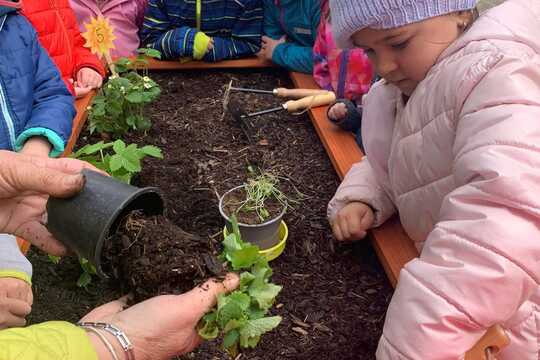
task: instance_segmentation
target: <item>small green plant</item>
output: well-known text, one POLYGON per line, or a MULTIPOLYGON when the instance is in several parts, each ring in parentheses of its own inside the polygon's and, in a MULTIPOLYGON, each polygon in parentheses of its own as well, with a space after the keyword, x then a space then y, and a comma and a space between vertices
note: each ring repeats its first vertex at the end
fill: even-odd
POLYGON ((91 284, 93 275, 96 275, 96 270, 95 268, 87 259, 83 258, 79 258, 79 262, 83 271, 79 277, 77 281, 77 286, 83 288, 87 289, 87 287, 91 284))
POLYGON ((227 295, 218 296, 217 306, 203 317, 199 326, 199 335, 208 340, 223 336, 223 347, 231 356, 235 357, 241 348, 254 348, 258 343, 262 335, 278 326, 282 319, 280 316, 266 316, 273 304, 282 287, 270 282, 272 271, 265 257, 260 255, 258 246, 242 241, 236 217, 232 215, 231 219, 233 230, 223 241, 223 251, 219 258, 227 263, 228 268, 234 271, 245 270, 240 275, 240 285, 237 290, 227 295))
POLYGON ((131 129, 145 131, 151 127, 151 121, 144 116, 143 111, 145 105, 155 100, 161 93, 160 87, 148 76, 146 57, 161 58, 159 51, 152 49, 144 48, 138 50, 138 55, 135 59, 119 58, 114 64, 115 72, 100 89, 98 95, 94 97, 92 105, 88 108, 89 112, 89 128, 90 132, 108 133, 117 138, 131 129), (136 71, 141 69, 142 75, 136 71))
POLYGON ((135 144, 126 145, 123 140, 117 140, 113 142, 105 143, 103 141, 93 144, 86 145, 74 153, 72 157, 89 162, 98 168, 106 172, 115 178, 129 184, 133 176, 142 170, 141 161, 147 156, 163 159, 162 151, 158 147, 151 145, 147 145, 140 148, 135 144))
POLYGON ((248 180, 244 187, 244 190, 246 194, 246 199, 239 204, 241 205, 237 208, 236 213, 243 212, 255 212, 261 221, 266 221, 270 215, 265 206, 266 201, 273 198, 280 202, 285 207, 287 207, 288 199, 286 195, 281 191, 279 189, 279 179, 275 175, 266 172, 248 180))

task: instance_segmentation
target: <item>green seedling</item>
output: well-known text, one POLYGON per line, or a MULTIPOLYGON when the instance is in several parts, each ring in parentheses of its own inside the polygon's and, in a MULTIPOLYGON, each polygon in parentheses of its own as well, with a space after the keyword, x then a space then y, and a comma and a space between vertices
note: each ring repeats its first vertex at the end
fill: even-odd
POLYGON ((158 98, 161 92, 160 88, 153 80, 148 77, 147 57, 161 58, 159 51, 152 49, 138 49, 139 54, 134 60, 124 57, 120 58, 113 64, 116 74, 112 75, 102 87, 94 98, 92 104, 89 108, 89 128, 90 132, 108 133, 117 138, 131 129, 145 131, 151 127, 151 121, 143 115, 144 107, 158 98), (138 71, 142 72, 141 76, 138 71))
POLYGON ((93 275, 96 275, 96 270, 95 268, 87 259, 83 258, 79 258, 79 262, 83 271, 81 275, 79 277, 77 281, 77 286, 83 288, 87 289, 90 284, 91 284, 93 275))
POLYGON ((262 222, 266 221, 270 215, 265 206, 267 200, 274 198, 285 207, 287 207, 288 200, 286 195, 278 189, 279 180, 275 175, 268 173, 263 173, 248 180, 244 187, 244 190, 246 194, 246 199, 241 202, 238 207, 236 213, 242 212, 249 213, 254 211, 262 222))
POLYGON ((279 316, 267 316, 267 315, 282 287, 270 282, 272 271, 265 257, 260 255, 258 246, 242 241, 236 217, 232 215, 231 219, 233 230, 223 241, 223 251, 219 258, 228 264, 229 270, 238 271, 244 270, 240 275, 240 285, 237 290, 227 295, 220 295, 217 302, 217 306, 204 316, 199 325, 199 335, 205 339, 210 340, 222 335, 223 341, 222 346, 232 357, 236 357, 240 349, 253 348, 258 344, 262 335, 278 326, 283 318, 279 316))
POLYGON ((141 161, 147 156, 163 159, 162 151, 158 147, 151 145, 147 145, 140 148, 135 144, 126 145, 121 139, 116 141, 107 143, 101 141, 95 144, 90 144, 86 145, 74 153, 72 157, 89 162, 98 168, 106 172, 115 178, 129 184, 133 176, 142 170, 141 161))

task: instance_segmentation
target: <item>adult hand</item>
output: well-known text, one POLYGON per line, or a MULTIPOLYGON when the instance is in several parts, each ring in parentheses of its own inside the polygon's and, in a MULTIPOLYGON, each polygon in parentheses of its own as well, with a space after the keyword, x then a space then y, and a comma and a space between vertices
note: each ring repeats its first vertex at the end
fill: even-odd
POLYGON ((95 89, 101 87, 103 80, 102 76, 96 71, 91 68, 87 67, 82 67, 77 73, 76 83, 76 87, 95 89))
MULTIPOLYGON (((81 321, 102 322, 112 324, 123 330, 134 346, 135 358, 139 360, 155 360, 168 359, 191 351, 197 347, 201 341, 196 328, 199 321, 216 303, 217 295, 233 291, 239 284, 239 279, 237 275, 232 273, 227 275, 224 281, 220 282, 214 279, 209 280, 204 284, 182 295, 164 295, 155 297, 130 307, 124 310, 126 298, 119 299, 95 309, 84 317, 81 321)), ((99 339, 89 332, 90 339, 97 351, 99 359, 108 358, 107 350, 99 339)), ((118 342, 108 333, 106 335, 110 342, 115 347, 117 354, 122 354, 123 350, 119 346, 118 342)))
POLYGON ((93 166, 80 160, 64 158, 60 159, 54 159, 31 156, 0 150, 0 232, 19 236, 52 255, 65 255, 65 247, 49 233, 44 224, 45 207, 48 195, 59 197, 69 197, 80 191, 84 184, 84 179, 80 172, 85 168, 96 170, 93 166))
POLYGON ((347 116, 347 108, 345 104, 341 102, 334 104, 328 111, 328 116, 331 120, 336 121, 337 121, 341 120, 347 116))
POLYGON ((275 49, 278 45, 286 42, 286 36, 282 36, 280 39, 275 40, 267 36, 262 36, 262 43, 260 52, 256 55, 259 57, 265 59, 269 61, 272 61, 273 53, 275 49))
POLYGON ((26 325, 25 317, 31 312, 31 308, 33 301, 33 295, 31 287, 27 282, 19 279, 6 277, 7 278, 0 278, 0 330, 12 327, 21 327, 26 325))
POLYGON ((337 214, 331 225, 333 230, 334 235, 338 241, 354 241, 363 239, 367 234, 367 230, 373 225, 374 219, 374 214, 371 208, 366 204, 359 202, 351 202, 341 209, 337 214))

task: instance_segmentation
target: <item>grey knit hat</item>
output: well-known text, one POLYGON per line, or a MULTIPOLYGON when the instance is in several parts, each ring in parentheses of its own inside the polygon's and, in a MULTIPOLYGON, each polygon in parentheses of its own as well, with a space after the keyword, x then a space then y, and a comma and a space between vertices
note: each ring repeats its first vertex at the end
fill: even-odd
POLYGON ((430 18, 447 14, 454 12, 473 9, 476 5, 477 0, 330 0, 331 18, 334 37, 338 46, 345 48, 352 46, 350 37, 356 32, 364 28, 368 27, 376 29, 387 29, 394 28, 421 21, 430 18))

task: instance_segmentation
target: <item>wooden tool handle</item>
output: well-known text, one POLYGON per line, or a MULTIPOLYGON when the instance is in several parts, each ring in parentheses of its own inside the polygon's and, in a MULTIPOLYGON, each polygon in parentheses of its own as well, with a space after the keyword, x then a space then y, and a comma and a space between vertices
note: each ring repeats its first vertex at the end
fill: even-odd
POLYGON ((287 101, 284 105, 285 109, 289 112, 296 112, 315 107, 321 106, 328 105, 332 103, 336 100, 336 95, 332 92, 327 92, 326 94, 320 95, 309 96, 298 100, 293 100, 287 101))
POLYGON ((274 89, 274 94, 280 97, 292 98, 293 99, 300 99, 308 96, 317 95, 322 95, 330 93, 326 90, 316 89, 292 89, 282 88, 274 89))
POLYGON ((500 350, 509 344, 509 339, 502 328, 498 324, 488 329, 482 338, 476 343, 474 347, 467 352, 465 356, 465 360, 488 360, 486 357, 486 349, 491 348, 493 354, 497 354, 500 350))

